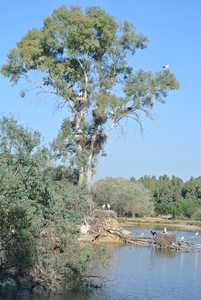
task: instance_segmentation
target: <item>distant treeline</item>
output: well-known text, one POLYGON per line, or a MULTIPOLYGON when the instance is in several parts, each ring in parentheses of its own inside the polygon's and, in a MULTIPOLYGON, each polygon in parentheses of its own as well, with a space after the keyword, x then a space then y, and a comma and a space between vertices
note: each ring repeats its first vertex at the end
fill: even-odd
POLYGON ((133 177, 129 178, 131 182, 138 182, 144 185, 150 192, 154 203, 155 209, 155 215, 162 214, 171 214, 175 217, 186 217, 201 220, 201 176, 197 178, 191 177, 189 181, 183 182, 182 178, 172 176, 171 180, 167 175, 160 176, 158 179, 154 176, 151 177, 146 175, 137 180, 133 177))

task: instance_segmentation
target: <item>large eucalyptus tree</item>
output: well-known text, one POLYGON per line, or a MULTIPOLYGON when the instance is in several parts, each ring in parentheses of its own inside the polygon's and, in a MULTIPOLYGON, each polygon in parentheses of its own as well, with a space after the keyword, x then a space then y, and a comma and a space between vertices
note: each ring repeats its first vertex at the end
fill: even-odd
POLYGON ((56 108, 60 108, 66 105, 69 107, 69 113, 66 119, 64 120, 57 138, 53 141, 53 146, 59 156, 68 155, 69 160, 79 168, 79 179, 80 183, 86 182, 89 188, 91 178, 97 157, 102 151, 109 132, 115 127, 121 124, 122 120, 129 117, 142 128, 141 117, 143 112, 148 118, 153 119, 153 113, 154 99, 163 103, 169 90, 179 89, 179 85, 173 73, 167 68, 154 74, 140 70, 134 73, 132 67, 128 62, 130 57, 134 55, 136 50, 147 48, 147 37, 142 34, 137 34, 134 25, 125 20, 123 24, 117 22, 115 18, 99 7, 88 7, 84 13, 79 6, 73 6, 68 10, 64 5, 53 11, 52 15, 44 19, 43 28, 29 30, 16 45, 7 55, 7 63, 1 67, 1 73, 5 76, 9 77, 12 84, 17 84, 20 79, 24 79, 30 83, 30 88, 24 89, 21 93, 22 98, 30 91, 41 99, 49 94, 54 95, 56 108))

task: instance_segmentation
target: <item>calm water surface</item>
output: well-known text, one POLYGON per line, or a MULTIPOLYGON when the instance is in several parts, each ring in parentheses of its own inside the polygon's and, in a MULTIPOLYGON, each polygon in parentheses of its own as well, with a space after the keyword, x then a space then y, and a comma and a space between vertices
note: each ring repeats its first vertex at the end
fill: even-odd
MULTIPOLYGON (((173 299, 180 299, 184 300, 191 299, 201 299, 201 252, 185 252, 163 249, 157 249, 153 250, 151 246, 127 246, 109 245, 109 251, 115 253, 112 259, 111 278, 112 281, 103 288, 91 292, 87 295, 80 293, 66 292, 61 295, 57 295, 47 298, 53 300, 62 300, 66 299, 81 300, 97 300, 102 299, 106 300, 131 299, 158 299, 162 300, 173 299)), ((9 293, 2 298, 6 300, 14 299, 18 300, 31 299, 40 300, 47 299, 42 296, 35 297, 23 291, 15 291, 15 293, 9 293)), ((150 235, 150 229, 159 230, 163 228, 154 226, 154 228, 142 227, 125 227, 135 234, 140 235, 144 232, 144 235, 150 235)), ((190 238, 195 235, 195 232, 184 231, 176 231, 178 237, 190 238)), ((196 240, 201 242, 201 238, 199 238, 200 232, 196 240)), ((175 230, 167 227, 168 231, 175 230)))

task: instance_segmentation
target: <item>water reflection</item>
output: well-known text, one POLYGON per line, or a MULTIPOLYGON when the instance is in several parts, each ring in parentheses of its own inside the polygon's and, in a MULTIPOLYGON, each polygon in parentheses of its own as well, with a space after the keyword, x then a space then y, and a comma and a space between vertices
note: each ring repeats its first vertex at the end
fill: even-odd
MULTIPOLYGON (((114 254, 111 260, 112 265, 110 269, 111 280, 104 288, 90 292, 86 295, 79 292, 66 292, 61 295, 57 295, 47 298, 51 300, 62 300, 66 299, 81 300, 95 300, 108 299, 112 300, 125 299, 158 299, 162 300, 177 299, 201 299, 201 290, 200 286, 201 278, 201 252, 184 252, 158 248, 154 249, 150 246, 137 246, 110 244, 108 248, 109 252, 114 254)), ((137 231, 139 236, 143 231, 145 236, 150 234, 150 229, 163 230, 163 228, 153 228, 149 227, 126 227, 135 234, 137 231)), ((176 235, 180 237, 185 236, 185 239, 190 238, 193 234, 187 231, 177 231, 176 235)), ((28 299, 34 299, 40 300, 48 299, 43 297, 34 298, 30 296, 26 298, 21 292, 21 298, 0 298, 1 299, 17 299, 21 300, 28 299)), ((172 231, 169 227, 167 231, 172 231)), ((176 231, 173 228, 172 232, 176 231)), ((19 290, 18 295, 20 296, 19 290)))

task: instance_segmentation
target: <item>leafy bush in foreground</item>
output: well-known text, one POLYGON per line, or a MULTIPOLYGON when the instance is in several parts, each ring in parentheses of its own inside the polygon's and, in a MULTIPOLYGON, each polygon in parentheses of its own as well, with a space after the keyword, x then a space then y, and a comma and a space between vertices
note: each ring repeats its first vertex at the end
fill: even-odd
POLYGON ((77 240, 80 233, 80 226, 82 217, 85 209, 87 208, 84 199, 84 192, 79 188, 69 183, 65 178, 60 180, 55 180, 57 171, 52 166, 50 160, 50 154, 47 148, 41 145, 41 137, 40 133, 36 131, 32 131, 17 124, 17 121, 12 118, 3 117, 0 121, 0 235, 1 249, 0 272, 1 278, 7 276, 12 277, 17 280, 22 276, 26 276, 32 284, 40 284, 50 289, 55 289, 59 287, 61 281, 70 282, 72 279, 78 283, 84 283, 83 278, 88 281, 90 274, 86 277, 86 271, 88 271, 97 256, 101 257, 102 253, 100 249, 98 253, 92 246, 80 245, 77 240))

